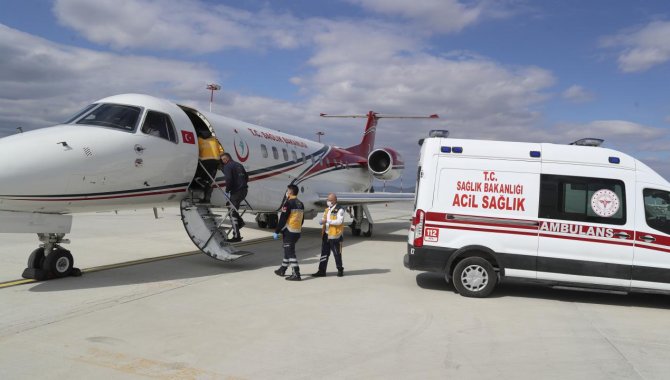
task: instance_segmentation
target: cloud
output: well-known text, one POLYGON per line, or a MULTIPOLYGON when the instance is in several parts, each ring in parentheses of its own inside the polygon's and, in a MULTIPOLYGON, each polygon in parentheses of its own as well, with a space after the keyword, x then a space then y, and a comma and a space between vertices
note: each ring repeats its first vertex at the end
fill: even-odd
POLYGON ((399 16, 429 27, 435 31, 448 33, 461 31, 462 29, 475 23, 482 18, 483 10, 483 6, 480 2, 470 6, 465 5, 456 0, 419 0, 415 1, 393 0, 351 0, 349 1, 371 11, 386 15, 399 16))
POLYGON ((589 102, 595 99, 595 96, 590 92, 585 89, 581 86, 577 85, 573 85, 568 88, 561 94, 563 98, 569 101, 576 103, 584 103, 589 102))
POLYGON ((581 124, 559 124, 554 127, 552 133, 565 139, 563 142, 571 142, 585 137, 602 138, 608 146, 630 152, 638 150, 655 150, 661 147, 667 147, 667 131, 663 129, 644 125, 624 120, 598 120, 587 123, 581 124))
POLYGON ((506 66, 486 58, 462 52, 437 56, 424 53, 421 40, 397 29, 381 27, 377 25, 338 22, 328 25, 327 29, 315 36, 315 53, 309 62, 314 72, 292 81, 302 86, 303 93, 309 95, 307 107, 317 112, 361 113, 371 109, 383 113, 441 114, 448 125, 461 137, 499 137, 514 138, 510 134, 522 129, 529 129, 538 119, 538 112, 533 108, 549 97, 545 92, 556 80, 549 71, 531 66, 506 66))
POLYGON ((605 37, 601 40, 601 46, 608 48, 617 48, 622 49, 619 54, 618 59, 619 69, 624 72, 639 72, 647 70, 654 66, 666 63, 670 60, 670 21, 653 21, 644 26, 625 30, 616 35, 605 37))
POLYGON ((29 129, 51 125, 64 120, 71 114, 89 102, 113 94, 128 92, 158 93, 175 98, 187 97, 197 91, 202 92, 206 82, 218 79, 215 71, 203 64, 140 56, 127 56, 60 45, 10 28, 0 24, 0 135, 11 133, 19 126, 29 129))
POLYGON ((255 13, 223 5, 214 5, 199 1, 173 0, 129 0, 120 2, 115 0, 98 0, 94 2, 83 0, 56 0, 53 10, 60 23, 77 31, 90 41, 120 50, 128 49, 171 50, 199 53, 206 53, 235 48, 250 49, 274 48, 291 49, 300 45, 306 35, 299 33, 307 28, 299 20, 289 15, 275 13, 265 9, 255 13))

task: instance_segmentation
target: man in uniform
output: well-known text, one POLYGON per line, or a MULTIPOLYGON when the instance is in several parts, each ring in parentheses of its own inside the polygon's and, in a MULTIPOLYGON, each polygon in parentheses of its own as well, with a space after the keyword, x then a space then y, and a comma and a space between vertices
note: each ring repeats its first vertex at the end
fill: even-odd
POLYGON ((279 232, 283 232, 283 240, 284 258, 280 267, 273 272, 279 276, 283 276, 290 265, 293 272, 291 276, 285 278, 286 280, 293 281, 300 281, 301 277, 298 262, 295 253, 295 245, 300 237, 303 222, 304 204, 296 198, 299 191, 297 185, 288 185, 286 195, 287 199, 281 210, 281 215, 273 236, 276 241, 279 236, 279 232))
POLYGON ((199 133, 198 138, 199 158, 202 165, 198 165, 198 168, 196 172, 196 182, 202 186, 204 191, 203 197, 201 201, 203 203, 209 203, 211 195, 213 190, 212 186, 213 182, 212 180, 215 176, 220 164, 219 157, 224 151, 217 139, 210 131, 206 130, 199 133))
POLYGON ((233 238, 228 241, 237 242, 242 240, 239 230, 246 224, 237 211, 247 195, 248 189, 248 175, 242 164, 238 163, 232 159, 229 153, 223 153, 221 156, 221 160, 223 164, 223 171, 226 181, 226 191, 230 194, 229 198, 230 202, 234 207, 231 211, 231 213, 235 223, 233 230, 233 238))
POLYGON ((324 212, 323 219, 319 222, 322 226, 322 246, 319 267, 317 272, 311 275, 314 277, 325 277, 329 258, 332 251, 337 267, 337 277, 343 277, 343 268, 341 252, 342 248, 344 225, 344 209, 337 204, 337 196, 333 193, 329 193, 327 200, 327 207, 324 212))

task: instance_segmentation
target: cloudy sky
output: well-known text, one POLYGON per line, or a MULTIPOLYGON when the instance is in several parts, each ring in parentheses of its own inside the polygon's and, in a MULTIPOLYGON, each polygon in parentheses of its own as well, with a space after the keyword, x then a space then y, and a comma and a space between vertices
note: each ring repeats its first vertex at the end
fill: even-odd
POLYGON ((387 114, 440 114, 441 120, 423 122, 382 120, 378 129, 377 145, 394 147, 404 155, 408 164, 403 183, 412 185, 419 140, 430 129, 450 129, 452 137, 566 143, 584 137, 605 138, 605 145, 636 156, 670 179, 670 90, 670 4, 664 0, 611 1, 607 0, 322 0, 228 1, 196 0, 4 0, 0 2, 0 136, 56 124, 90 102, 109 95, 127 92, 145 93, 208 109, 207 83, 220 83, 224 88, 215 95, 214 112, 313 139, 318 130, 326 133, 323 140, 343 147, 358 142, 363 126, 363 120, 318 118, 319 113, 365 113, 370 110, 387 114))

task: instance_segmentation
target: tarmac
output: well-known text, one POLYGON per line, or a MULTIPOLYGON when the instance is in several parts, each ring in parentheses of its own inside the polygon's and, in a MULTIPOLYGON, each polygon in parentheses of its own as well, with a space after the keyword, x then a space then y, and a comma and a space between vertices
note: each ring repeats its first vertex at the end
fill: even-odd
POLYGON ((304 281, 287 282, 272 272, 281 263, 281 242, 270 240, 271 231, 254 228, 250 217, 244 232, 244 249, 256 253, 227 264, 197 252, 185 233, 176 209, 159 210, 159 220, 149 210, 75 215, 69 246, 84 276, 42 282, 12 283, 19 278, 30 252, 39 245, 34 234, 0 234, 0 282, 12 285, 0 286, 0 379, 147 379, 316 379, 667 379, 670 367, 669 297, 658 295, 618 295, 508 284, 501 284, 488 299, 461 298, 440 274, 409 271, 403 265, 411 206, 390 204, 371 207, 375 222, 373 238, 353 237, 346 231, 343 256, 346 276, 337 278, 332 260, 327 278, 309 278, 318 266, 320 241, 316 220, 307 221, 297 250, 304 281))

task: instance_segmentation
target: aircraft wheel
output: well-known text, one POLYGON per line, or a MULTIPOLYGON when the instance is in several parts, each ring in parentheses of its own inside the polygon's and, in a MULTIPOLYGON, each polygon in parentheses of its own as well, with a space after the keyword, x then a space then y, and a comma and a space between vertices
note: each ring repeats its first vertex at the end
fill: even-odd
POLYGON ((363 234, 364 237, 371 237, 372 235, 373 230, 373 226, 372 224, 368 224, 368 230, 365 232, 363 234))
POLYGON ((352 227, 352 235, 355 236, 360 236, 361 234, 361 230, 360 228, 356 228, 352 227))
POLYGON ((259 228, 264 229, 268 227, 268 223, 265 221, 257 221, 257 224, 259 228))
POLYGON ((72 274, 74 266, 74 261, 73 257, 69 251, 62 248, 59 248, 54 250, 45 257, 43 269, 50 273, 53 277, 60 278, 68 276, 72 274))
POLYGON ((40 269, 43 267, 45 257, 44 256, 44 248, 37 248, 30 254, 27 265, 27 268, 31 268, 40 269))
POLYGON ((497 274, 494 268, 489 261, 481 257, 473 256, 464 259, 457 264, 452 275, 454 286, 460 295, 467 297, 480 298, 484 298, 491 294, 497 283, 497 274))

